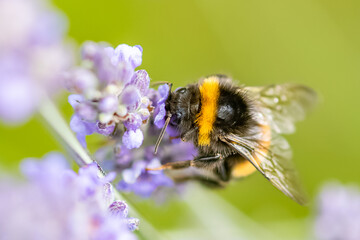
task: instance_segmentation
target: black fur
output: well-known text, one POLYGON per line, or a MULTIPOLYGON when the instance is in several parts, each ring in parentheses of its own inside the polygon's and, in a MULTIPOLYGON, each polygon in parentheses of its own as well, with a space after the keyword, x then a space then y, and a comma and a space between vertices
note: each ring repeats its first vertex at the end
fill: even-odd
POLYGON ((197 116, 201 109, 201 97, 199 87, 201 83, 191 84, 172 92, 166 102, 166 111, 172 114, 170 125, 177 127, 180 133, 180 137, 185 141, 192 141, 199 150, 199 156, 193 160, 193 166, 200 168, 204 168, 209 170, 216 174, 221 181, 227 181, 230 179, 232 167, 236 161, 242 158, 228 145, 220 140, 219 136, 224 136, 229 133, 233 133, 240 136, 246 136, 256 123, 252 116, 252 102, 241 88, 233 84, 230 79, 223 75, 217 75, 220 83, 219 87, 220 89, 216 119, 210 137, 210 146, 200 146, 198 143, 198 128, 195 122, 197 116), (204 159, 215 158, 212 160, 204 160, 204 159))

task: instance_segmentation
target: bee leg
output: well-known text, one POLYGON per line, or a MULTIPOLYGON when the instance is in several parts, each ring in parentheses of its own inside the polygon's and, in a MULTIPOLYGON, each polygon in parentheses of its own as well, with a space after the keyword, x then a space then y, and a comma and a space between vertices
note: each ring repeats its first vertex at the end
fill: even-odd
POLYGON ((220 154, 216 154, 218 155, 210 156, 204 156, 198 157, 193 160, 182 161, 174 162, 167 163, 156 168, 146 168, 147 171, 154 171, 168 169, 182 169, 190 167, 195 167, 201 169, 207 169, 211 171, 218 176, 221 181, 229 181, 230 177, 230 175, 229 171, 227 171, 225 166, 225 162, 223 158, 220 154))
POLYGON ((160 166, 161 167, 153 168, 147 168, 144 170, 150 171, 154 171, 166 169, 178 169, 187 168, 191 166, 191 164, 192 160, 188 160, 186 161, 170 162, 160 166))
POLYGON ((198 157, 193 160, 182 161, 174 162, 170 162, 160 166, 161 167, 153 168, 147 168, 144 170, 150 171, 154 171, 166 169, 180 169, 187 168, 191 166, 199 168, 207 168, 207 165, 212 166, 213 163, 220 159, 220 155, 215 155, 217 156, 203 157, 198 157))

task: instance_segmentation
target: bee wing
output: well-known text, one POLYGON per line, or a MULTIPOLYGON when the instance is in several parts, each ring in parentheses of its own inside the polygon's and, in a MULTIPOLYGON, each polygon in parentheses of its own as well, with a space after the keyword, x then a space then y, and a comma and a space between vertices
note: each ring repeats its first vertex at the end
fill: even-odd
POLYGON ((259 87, 245 87, 243 88, 251 98, 259 109, 266 117, 273 131, 279 134, 289 134, 295 132, 295 127, 294 123, 298 121, 303 120, 307 112, 312 109, 317 101, 317 94, 310 88, 302 85, 286 83, 288 84, 263 86, 259 87))
POLYGON ((272 183, 272 184, 286 195, 298 203, 302 205, 306 204, 306 195, 301 186, 296 172, 291 161, 291 150, 289 145, 283 137, 276 135, 271 137, 271 142, 266 138, 267 136, 260 136, 266 134, 262 130, 262 134, 258 134, 252 138, 243 138, 233 134, 229 134, 221 139, 237 151, 243 157, 252 163, 255 168, 272 183), (259 140, 255 137, 260 137, 264 140, 259 140))

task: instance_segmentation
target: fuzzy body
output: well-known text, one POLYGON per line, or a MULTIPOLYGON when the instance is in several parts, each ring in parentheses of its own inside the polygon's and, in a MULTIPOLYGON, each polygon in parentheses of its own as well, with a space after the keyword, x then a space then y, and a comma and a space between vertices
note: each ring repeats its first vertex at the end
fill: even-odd
MULTIPOLYGON (((178 128, 182 141, 192 141, 198 149, 199 154, 198 158, 221 155, 222 159, 217 161, 217 164, 204 161, 201 162, 201 168, 207 168, 213 171, 218 171, 217 166, 223 165, 227 176, 221 179, 225 181, 230 179, 232 170, 237 164, 245 161, 232 147, 220 140, 220 137, 232 133, 241 137, 247 136, 250 132, 257 124, 253 117, 253 108, 251 100, 248 98, 242 88, 233 84, 230 79, 222 75, 206 77, 195 84, 190 84, 185 87, 172 92, 166 103, 166 110, 172 114, 170 125, 178 128)), ((252 172, 256 169, 254 167, 251 171, 247 169, 248 172, 252 172)))

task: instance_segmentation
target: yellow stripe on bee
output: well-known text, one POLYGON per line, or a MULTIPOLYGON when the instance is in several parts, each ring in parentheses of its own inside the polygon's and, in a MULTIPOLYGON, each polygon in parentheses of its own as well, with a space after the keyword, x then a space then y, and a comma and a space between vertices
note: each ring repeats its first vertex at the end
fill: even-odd
POLYGON ((210 77, 205 79, 199 87, 200 92, 201 96, 201 109, 196 118, 195 122, 199 129, 198 145, 202 146, 210 146, 210 134, 213 128, 214 123, 216 119, 218 100, 220 92, 219 87, 219 82, 217 77, 210 77))
POLYGON ((232 176, 236 178, 244 177, 249 175, 256 171, 256 168, 247 160, 243 160, 235 165, 232 171, 232 176))

